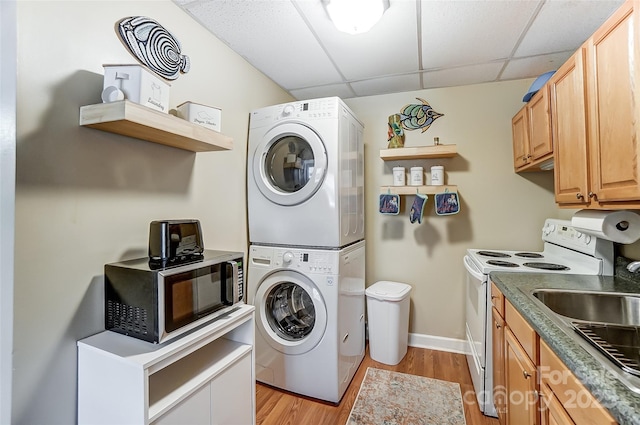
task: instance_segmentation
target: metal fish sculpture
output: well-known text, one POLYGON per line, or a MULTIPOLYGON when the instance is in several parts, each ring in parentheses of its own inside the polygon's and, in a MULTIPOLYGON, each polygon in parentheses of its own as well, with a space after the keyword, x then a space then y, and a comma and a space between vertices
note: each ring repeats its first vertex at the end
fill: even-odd
POLYGON ((128 49, 140 62, 165 79, 174 80, 178 78, 179 74, 188 72, 190 65, 189 57, 181 54, 181 47, 179 42, 172 34, 153 19, 141 16, 134 16, 121 19, 116 25, 117 32, 122 42, 128 49))
POLYGON ((402 107, 400 111, 402 127, 407 130, 412 130, 421 129, 424 133, 436 119, 444 115, 435 111, 426 100, 419 98, 415 98, 423 103, 421 104, 408 104, 402 107))

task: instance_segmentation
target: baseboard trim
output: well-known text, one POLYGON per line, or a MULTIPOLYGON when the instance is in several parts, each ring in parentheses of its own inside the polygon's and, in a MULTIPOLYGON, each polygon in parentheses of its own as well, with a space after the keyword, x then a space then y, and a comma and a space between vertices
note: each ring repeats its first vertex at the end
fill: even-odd
POLYGON ((409 338, 408 345, 412 347, 423 348, 463 354, 468 354, 469 352, 466 340, 455 339, 451 338, 413 333, 409 333, 409 338))

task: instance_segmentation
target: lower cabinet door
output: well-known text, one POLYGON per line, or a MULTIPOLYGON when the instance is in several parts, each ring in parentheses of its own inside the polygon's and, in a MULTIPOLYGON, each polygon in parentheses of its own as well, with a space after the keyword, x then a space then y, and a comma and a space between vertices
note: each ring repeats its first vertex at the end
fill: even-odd
POLYGON ((248 352, 245 356, 232 365, 211 381, 211 388, 212 424, 216 425, 245 424, 249 425, 253 423, 254 411, 255 408, 253 404, 255 389, 252 374, 251 352, 248 352))
POLYGON ((209 384, 205 384, 203 387, 195 392, 153 423, 153 425, 209 425, 211 422, 211 390, 209 384))
POLYGON ((511 330, 507 327, 505 332, 506 352, 506 378, 508 394, 507 409, 507 423, 511 425, 536 425, 537 421, 537 416, 536 370, 535 366, 517 340, 511 330))
POLYGON ((541 419, 541 425, 575 425, 575 424, 564 408, 548 386, 544 383, 541 383, 541 387, 540 391, 541 397, 540 401, 541 419))
POLYGON ((494 402, 498 415, 500 425, 507 425, 506 421, 507 411, 507 395, 505 383, 505 353, 504 330, 505 324, 497 309, 493 307, 492 312, 493 323, 492 330, 492 346, 493 368, 493 387, 494 402))

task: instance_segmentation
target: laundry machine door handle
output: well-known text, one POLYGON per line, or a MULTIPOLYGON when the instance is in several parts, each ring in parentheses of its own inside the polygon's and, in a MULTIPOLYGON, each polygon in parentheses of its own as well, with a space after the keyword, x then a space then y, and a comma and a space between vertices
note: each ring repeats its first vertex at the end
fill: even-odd
POLYGON ((349 336, 349 333, 346 333, 342 340, 343 344, 344 343, 346 342, 349 336))

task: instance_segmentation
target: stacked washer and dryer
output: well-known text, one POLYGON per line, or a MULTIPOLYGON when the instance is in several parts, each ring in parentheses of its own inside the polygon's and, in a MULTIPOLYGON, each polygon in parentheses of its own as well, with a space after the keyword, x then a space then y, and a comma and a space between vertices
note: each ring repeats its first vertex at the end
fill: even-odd
POLYGON ((338 97, 284 103, 251 112, 248 146, 247 194, 249 233, 248 302, 256 307, 256 380, 272 386, 303 395, 335 403, 339 402, 364 357, 365 345, 365 282, 363 125, 338 97))

